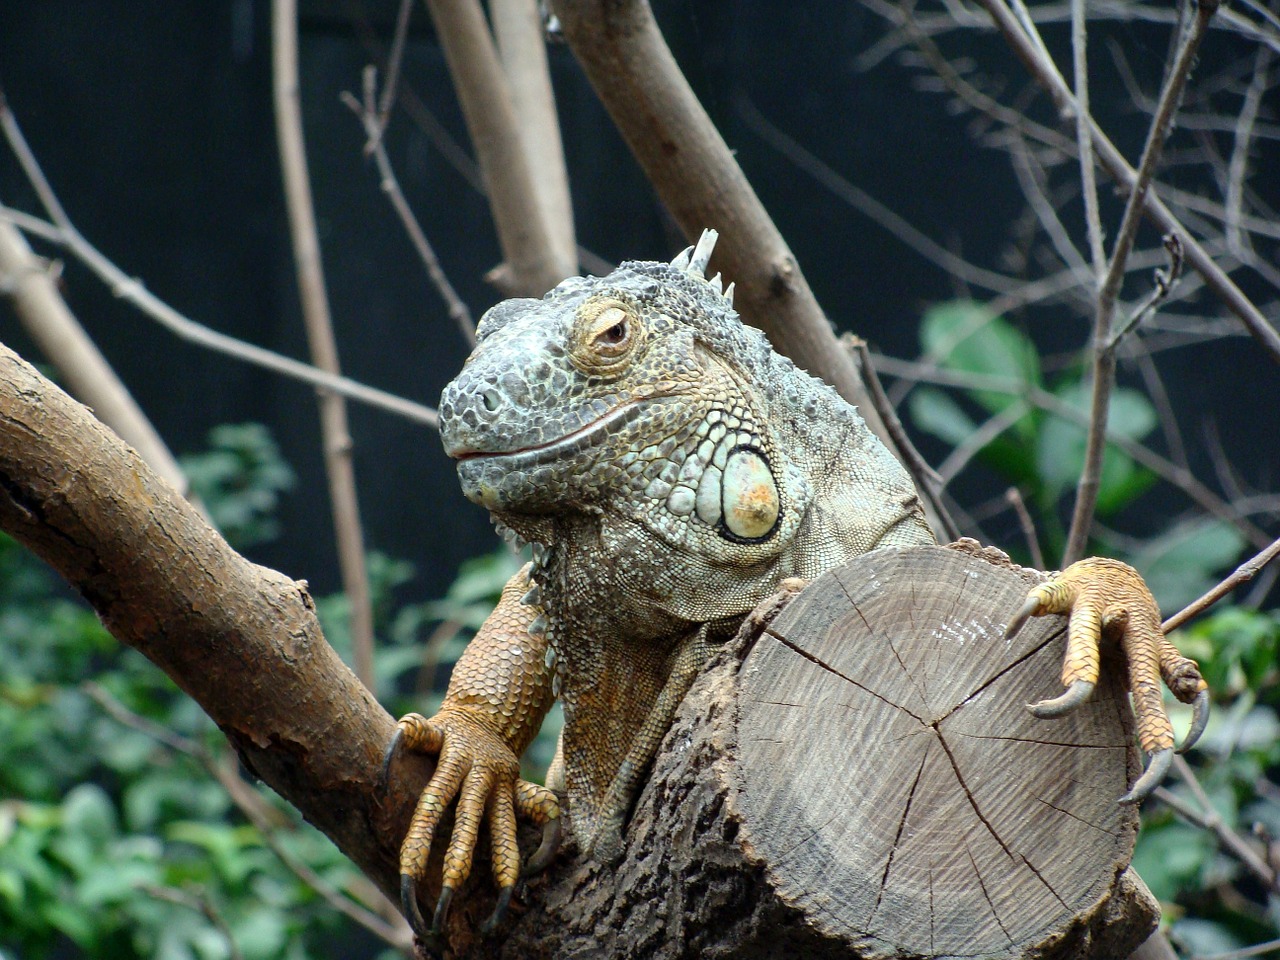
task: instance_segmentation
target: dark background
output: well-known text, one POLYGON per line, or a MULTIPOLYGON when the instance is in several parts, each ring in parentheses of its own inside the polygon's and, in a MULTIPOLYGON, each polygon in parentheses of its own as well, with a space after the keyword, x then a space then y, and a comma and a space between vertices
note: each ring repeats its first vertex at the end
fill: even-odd
MULTIPOLYGON (((216 329, 298 358, 306 355, 282 195, 271 106, 269 3, 263 0, 85 3, 81 0, 0 1, 0 84, 71 218, 92 242, 176 309, 216 329)), ((833 321, 896 357, 918 353, 916 326, 922 308, 962 292, 940 271, 831 195, 750 133, 733 104, 743 94, 772 122, 933 238, 987 266, 997 266, 1023 204, 1003 153, 976 144, 969 117, 957 115, 942 97, 919 89, 921 72, 894 59, 861 73, 854 60, 883 33, 883 20, 855 3, 741 3, 672 0, 653 4, 674 52, 782 230, 833 321)), ((363 130, 337 97, 359 87, 361 70, 390 39, 396 2, 303 2, 302 85, 311 176, 343 369, 354 378, 432 405, 467 353, 362 156, 363 130)), ((64 296, 176 453, 198 450, 216 423, 256 421, 267 423, 302 481, 284 503, 282 538, 252 552, 255 559, 310 581, 319 594, 339 589, 314 398, 309 388, 183 343, 111 295, 73 262, 65 272, 64 296)), ((463 500, 434 432, 353 402, 350 412, 367 545, 418 565, 413 597, 440 596, 460 561, 494 546, 483 511, 463 500)), ((550 49, 581 245, 608 260, 668 258, 683 245, 564 46, 550 49)), ((1243 479, 1264 488, 1276 471, 1275 368, 1247 338, 1162 352, 1157 359, 1191 437, 1212 420, 1243 479)), ((481 276, 501 259, 485 200, 408 113, 397 111, 388 135, 392 163, 447 272, 476 316, 499 297, 481 276)), ((402 81, 469 152, 465 129, 426 11, 417 6, 402 81)), ((1099 79, 1094 105, 1125 154, 1136 157, 1147 126, 1118 82, 1099 79)), ((1140 83, 1153 90, 1166 54, 1168 28, 1126 23, 1113 28, 1140 83)), ((1078 349, 1087 339, 1087 319, 1081 311, 1046 309, 1016 316, 1047 353, 1078 349)), ((1009 101, 1030 85, 998 36, 967 35, 973 57, 1006 64, 1009 101)), ((32 212, 40 209, 8 153, 0 157, 0 200, 32 212)), ((1133 516, 1138 533, 1168 522, 1169 500, 1147 497, 1133 516)), ((957 488, 960 499, 978 502, 1004 488, 978 469, 957 488)), ((1253 49, 1215 31, 1203 57, 1220 64, 1253 49)), ((38 360, 6 305, 0 308, 0 339, 38 360)), ((1201 476, 1212 475, 1207 453, 1197 448, 1192 465, 1201 476)), ((982 532, 1000 543, 1013 527, 996 524, 982 532)), ((1263 174, 1254 185, 1275 194, 1279 177, 1263 174)), ((923 437, 922 446, 935 462, 946 452, 923 437)), ((1049 31, 1050 44, 1065 43, 1065 30, 1049 31)), ((1276 172, 1274 148, 1260 159, 1276 172)))

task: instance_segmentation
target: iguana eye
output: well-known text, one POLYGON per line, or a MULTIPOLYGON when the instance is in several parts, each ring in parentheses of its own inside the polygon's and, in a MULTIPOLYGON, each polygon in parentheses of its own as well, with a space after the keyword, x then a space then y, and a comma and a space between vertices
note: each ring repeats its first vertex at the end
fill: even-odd
POLYGON ((625 312, 617 308, 610 308, 601 315, 600 320, 607 323, 609 319, 617 318, 617 322, 597 335, 596 340, 596 346, 605 352, 617 352, 619 348, 624 346, 629 336, 629 326, 625 312))
POLYGON ((605 377, 615 376, 623 371, 642 338, 643 324, 630 306, 610 296, 589 299, 578 310, 572 333, 569 354, 572 361, 581 371, 590 375, 605 377))

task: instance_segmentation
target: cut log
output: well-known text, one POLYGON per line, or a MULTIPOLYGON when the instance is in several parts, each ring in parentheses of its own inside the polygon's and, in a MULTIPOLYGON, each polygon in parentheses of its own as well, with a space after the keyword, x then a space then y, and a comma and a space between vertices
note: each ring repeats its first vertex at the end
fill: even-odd
POLYGON ((1139 770, 1128 703, 1110 663, 1090 703, 1059 721, 1036 720, 1023 704, 1059 693, 1064 620, 1036 618, 1008 644, 1002 632, 1038 576, 978 552, 933 547, 877 551, 815 581, 762 630, 745 628, 702 676, 683 705, 628 827, 625 857, 616 867, 600 867, 571 854, 534 882, 524 898, 530 909, 496 940, 455 939, 464 957, 1123 958, 1140 945, 1154 927, 1159 908, 1128 865, 1138 824, 1136 812, 1115 802, 1139 770))

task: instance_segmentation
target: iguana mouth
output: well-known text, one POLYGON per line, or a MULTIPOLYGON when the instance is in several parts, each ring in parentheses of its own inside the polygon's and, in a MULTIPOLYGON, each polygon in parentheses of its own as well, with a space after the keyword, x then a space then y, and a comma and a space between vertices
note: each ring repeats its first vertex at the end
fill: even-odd
POLYGON ((482 459, 490 461, 511 461, 512 468, 522 465, 532 466, 542 462, 558 460, 582 451, 596 444, 614 430, 632 422, 640 416, 646 406, 655 402, 663 402, 671 398, 663 394, 630 400, 565 435, 542 444, 506 451, 464 449, 450 455, 460 463, 482 459))

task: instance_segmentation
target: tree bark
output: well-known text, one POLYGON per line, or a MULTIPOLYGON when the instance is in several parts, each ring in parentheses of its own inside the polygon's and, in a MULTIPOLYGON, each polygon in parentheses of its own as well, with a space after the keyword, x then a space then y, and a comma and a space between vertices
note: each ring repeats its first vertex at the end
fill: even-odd
MULTIPOLYGON (((1123 955, 1142 941, 1155 919, 1154 905, 1127 865, 1137 821, 1114 802, 1136 765, 1124 697, 1108 679, 1085 710, 1049 725, 1029 718, 1019 704, 1056 689, 1061 623, 1041 619, 1006 646, 995 619, 1016 608, 1027 582, 978 558, 935 549, 878 552, 822 579, 761 633, 745 630, 724 649, 684 703, 631 819, 623 862, 604 868, 567 850, 544 876, 533 879, 497 939, 475 933, 494 900, 484 861, 456 903, 447 936, 459 957, 815 957, 978 956, 1097 957, 1123 955)), ((392 721, 322 638, 305 584, 242 559, 124 443, 8 349, 0 346, 0 525, 56 568, 95 608, 114 635, 153 660, 211 715, 252 770, 334 840, 387 894, 397 892, 397 846, 431 764, 408 754, 396 763, 386 792, 379 785, 380 756, 393 731, 392 721)))

